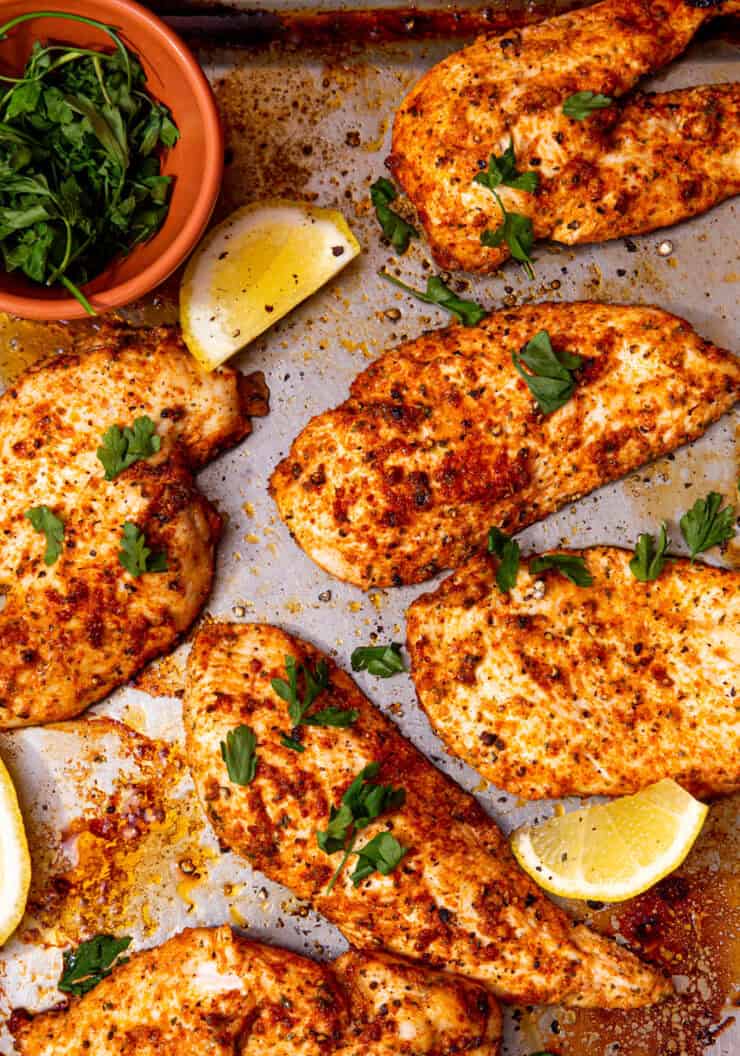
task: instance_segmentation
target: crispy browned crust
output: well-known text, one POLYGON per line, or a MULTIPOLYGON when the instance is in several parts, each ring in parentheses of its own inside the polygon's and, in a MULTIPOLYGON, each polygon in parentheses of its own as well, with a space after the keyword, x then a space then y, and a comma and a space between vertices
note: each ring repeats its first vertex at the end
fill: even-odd
POLYGON ((10 1019, 19 1056, 78 1056, 87 1051, 103 1056, 227 1056, 371 1056, 497 1056, 502 1022, 496 1002, 477 984, 383 954, 359 951, 345 954, 332 965, 322 965, 288 951, 247 940, 226 927, 189 929, 156 948, 135 954, 83 998, 72 998, 67 1008, 31 1017, 17 1010, 10 1019))
POLYGON ((97 335, 97 343, 84 352, 54 357, 29 371, 0 397, 0 590, 7 596, 0 612, 0 728, 59 720, 79 713, 137 672, 147 661, 172 647, 195 619, 210 591, 221 518, 196 488, 192 472, 251 431, 249 413, 265 413, 265 383, 258 378, 243 379, 231 369, 203 375, 173 331, 139 331, 132 335, 97 335), (95 453, 110 425, 129 425, 142 414, 151 417, 163 441, 158 456, 135 465, 108 483, 95 453), (168 572, 133 578, 118 561, 123 522, 133 521, 146 535, 149 547, 168 551, 168 572), (43 562, 45 542, 23 514, 38 505, 48 505, 66 526, 63 555, 49 568, 43 562))
POLYGON ((416 600, 408 612, 408 640, 413 676, 420 701, 440 737, 451 750, 499 787, 526 798, 630 794, 661 778, 671 777, 698 796, 721 795, 740 789, 740 728, 737 715, 737 659, 740 655, 740 573, 682 560, 670 562, 655 582, 638 582, 628 568, 632 553, 612 547, 596 547, 580 552, 595 580, 590 588, 580 588, 555 571, 533 576, 522 566, 515 588, 503 595, 496 587, 496 558, 477 556, 443 582, 437 590, 416 600))
POLYGON ((700 213, 740 191, 740 155, 737 133, 740 116, 740 84, 724 84, 620 99, 644 76, 679 55, 706 18, 739 10, 738 0, 701 9, 679 0, 607 0, 592 7, 566 14, 520 30, 483 38, 432 68, 406 97, 395 119, 390 166, 417 210, 438 264, 490 273, 507 260, 509 247, 487 248, 479 242, 482 231, 499 227, 502 213, 490 191, 472 182, 476 173, 513 140, 519 171, 536 171, 541 179, 536 195, 504 187, 499 191, 507 209, 531 216, 536 236, 570 244, 597 241, 650 231, 700 213), (621 100, 583 121, 570 120, 561 110, 569 95, 586 89, 621 100))
POLYGON ((190 659, 184 708, 187 756, 200 797, 221 841, 270 877, 286 885, 340 927, 350 942, 359 947, 380 947, 477 980, 498 996, 520 1003, 555 1003, 602 1007, 635 1007, 655 1002, 670 992, 670 984, 627 951, 575 924, 519 869, 502 834, 473 798, 447 779, 364 697, 352 680, 329 660, 331 684, 316 707, 354 708, 360 716, 349 729, 305 727, 302 754, 283 746, 280 736, 291 733, 287 707, 270 686, 272 678, 285 676, 285 655, 314 666, 322 655, 306 643, 268 625, 209 624, 199 630, 190 659), (330 894, 325 890, 339 860, 320 851, 315 832, 326 827, 330 812, 356 775, 370 762, 380 763, 379 781, 406 789, 406 804, 364 829, 361 844, 388 828, 409 852, 390 876, 372 875, 355 890, 346 867, 330 894), (258 736, 258 761, 255 780, 245 787, 230 783, 219 748, 229 730, 246 722, 258 736))
POLYGON ((699 436, 740 397, 740 361, 700 338, 686 322, 657 308, 582 303, 540 304, 493 312, 478 328, 457 327, 431 332, 386 353, 355 379, 346 403, 311 420, 272 475, 270 486, 281 516, 300 546, 324 569, 363 588, 421 582, 445 568, 459 566, 483 542, 490 524, 514 533, 605 483, 699 436), (543 328, 549 332, 554 347, 579 353, 585 359, 574 395, 564 407, 543 418, 510 356, 543 328))

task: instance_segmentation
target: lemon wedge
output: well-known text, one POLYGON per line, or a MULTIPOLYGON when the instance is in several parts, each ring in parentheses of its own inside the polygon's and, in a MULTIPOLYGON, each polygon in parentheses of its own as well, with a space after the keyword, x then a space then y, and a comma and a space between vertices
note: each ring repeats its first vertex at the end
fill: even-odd
POLYGON ((206 235, 187 265, 180 291, 180 318, 184 340, 195 357, 209 371, 225 361, 342 270, 361 250, 341 213, 298 202, 270 200, 241 207, 206 235))
POLYGON ((31 876, 31 864, 23 821, 14 785, 6 768, 0 759, 0 947, 11 936, 22 919, 26 904, 31 876))
POLYGON ((616 902, 628 899, 646 890, 680 865, 687 855, 702 828, 708 809, 671 779, 664 779, 635 794, 554 817, 540 824, 519 829, 512 836, 512 848, 520 865, 540 886, 555 894, 571 898, 616 902))

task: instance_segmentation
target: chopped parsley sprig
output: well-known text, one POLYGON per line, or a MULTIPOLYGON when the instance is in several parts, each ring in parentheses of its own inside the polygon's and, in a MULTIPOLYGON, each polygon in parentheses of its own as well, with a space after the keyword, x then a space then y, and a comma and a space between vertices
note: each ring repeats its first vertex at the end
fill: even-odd
POLYGON ((418 237, 418 230, 406 221, 389 206, 397 197, 397 192, 391 181, 386 178, 381 177, 370 186, 370 197, 385 237, 389 240, 396 251, 401 255, 407 251, 411 239, 418 237))
POLYGON ((168 571, 168 563, 166 551, 154 551, 148 547, 145 534, 135 523, 126 521, 123 525, 121 539, 121 548, 118 555, 120 563, 135 579, 146 573, 162 573, 168 571))
POLYGON ((671 559, 666 552, 670 541, 668 537, 665 523, 662 522, 657 541, 651 533, 643 533, 639 535, 634 555, 629 563, 629 567, 634 577, 641 582, 648 582, 657 579, 665 566, 671 559))
POLYGON ((598 110, 606 108, 614 102, 613 98, 603 94, 590 91, 580 91, 572 94, 565 100, 562 108, 565 115, 573 120, 582 121, 598 110))
POLYGON ((497 248, 505 242, 513 258, 522 264, 529 278, 534 279, 534 272, 530 252, 534 244, 534 232, 531 220, 527 215, 507 210, 497 190, 500 186, 504 186, 532 193, 536 192, 539 182, 539 175, 534 171, 520 172, 517 168, 513 142, 511 138, 509 145, 502 156, 491 154, 487 168, 477 173, 473 181, 487 188, 493 195, 501 211, 502 221, 498 228, 493 230, 487 229, 482 232, 480 240, 485 247, 497 248))
POLYGON ((242 724, 227 732, 225 741, 220 742, 221 755, 226 765, 229 778, 235 784, 246 786, 254 780, 257 764, 257 738, 251 727, 242 724))
POLYGON ((494 154, 490 156, 487 169, 481 171, 474 176, 474 181, 492 191, 497 187, 501 185, 534 193, 538 187, 539 177, 536 172, 530 171, 521 173, 517 168, 512 138, 504 154, 499 157, 494 154))
POLYGON ((583 360, 581 356, 564 351, 553 350, 549 334, 546 330, 541 330, 518 352, 511 353, 514 366, 529 388, 543 414, 550 414, 567 403, 575 391, 576 381, 573 373, 582 366, 583 360), (524 370, 522 364, 529 369, 524 370))
POLYGON ((370 784, 370 780, 378 775, 380 764, 374 761, 363 768, 344 794, 339 807, 331 806, 329 822, 325 831, 317 831, 317 844, 328 856, 343 851, 342 858, 327 887, 327 894, 332 890, 350 855, 357 853, 358 861, 351 878, 355 887, 364 879, 375 871, 387 876, 399 863, 408 851, 388 832, 379 833, 356 853, 355 846, 360 832, 383 813, 397 809, 405 802, 406 794, 404 789, 382 784, 370 784))
POLYGON ((491 527, 489 531, 487 549, 500 559, 496 573, 496 582, 499 590, 503 593, 509 592, 516 584, 520 562, 520 548, 518 543, 497 527, 491 527))
POLYGON ((57 985, 62 992, 70 993, 79 997, 90 991, 104 978, 110 975, 114 966, 124 964, 129 959, 119 957, 129 946, 132 939, 126 936, 120 938, 107 934, 100 934, 89 940, 82 942, 75 951, 69 950, 63 954, 63 972, 57 985))
POLYGON ((712 490, 704 499, 698 499, 689 511, 682 516, 679 523, 682 534, 689 548, 692 562, 698 554, 733 538, 735 533, 735 510, 730 506, 722 507, 723 497, 712 490))
MULTIPOLYGON (((711 491, 704 499, 698 499, 691 508, 680 519, 679 523, 682 535, 689 549, 692 562, 698 554, 733 538, 735 534, 735 511, 731 505, 722 508, 722 495, 711 491)), ((634 556, 628 565, 635 578, 641 581, 652 581, 658 577, 668 562, 675 560, 666 553, 670 543, 665 522, 660 527, 657 544, 652 534, 643 533, 639 536, 634 556)))
POLYGON ((46 546, 44 556, 44 561, 47 566, 53 565, 58 559, 62 552, 64 536, 64 524, 47 505, 41 505, 27 510, 24 515, 31 523, 36 532, 43 533, 46 538, 46 546))
POLYGON ((321 693, 330 686, 328 663, 323 659, 318 661, 313 672, 308 665, 297 665, 295 657, 285 655, 285 668, 289 679, 272 678, 271 683, 274 692, 288 704, 288 712, 292 726, 292 736, 283 735, 281 742, 284 746, 302 753, 305 749, 298 737, 300 725, 344 728, 351 726, 357 719, 359 713, 354 709, 339 709, 331 706, 309 714, 309 710, 321 693), (303 695, 299 697, 298 675, 303 677, 303 695))
POLYGON ((425 293, 407 285, 397 278, 386 271, 382 270, 378 273, 385 279, 412 296, 423 302, 440 306, 450 313, 459 322, 468 327, 477 325, 489 313, 476 302, 461 299, 437 276, 430 277, 427 281, 425 293))
POLYGON ((371 674, 381 678, 388 678, 395 674, 406 670, 401 652, 401 644, 393 642, 388 645, 357 647, 351 655, 351 662, 352 670, 356 672, 367 670, 371 674))
POLYGON ((583 557, 571 554, 553 553, 536 557, 529 563, 529 571, 533 576, 547 570, 556 570, 571 582, 580 587, 590 587, 593 582, 593 578, 586 565, 583 557))
POLYGON ((105 479, 111 481, 136 462, 147 459, 160 450, 161 438, 157 435, 155 423, 147 416, 141 416, 134 421, 132 426, 127 426, 122 429, 117 425, 113 425, 103 434, 102 444, 97 450, 97 456, 105 470, 105 479))

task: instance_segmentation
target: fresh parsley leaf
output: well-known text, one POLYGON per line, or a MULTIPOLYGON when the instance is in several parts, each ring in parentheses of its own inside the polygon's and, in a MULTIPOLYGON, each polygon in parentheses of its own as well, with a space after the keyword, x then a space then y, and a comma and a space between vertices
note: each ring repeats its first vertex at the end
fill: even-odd
MULTIPOLYGON (((347 728, 357 720, 358 712, 354 709, 340 709, 330 707, 308 715, 309 710, 319 695, 329 687, 329 672, 326 660, 319 660, 313 673, 307 665, 297 666, 295 658, 291 656, 285 656, 285 666, 288 680, 274 678, 271 682, 272 688, 288 705, 288 712, 294 732, 300 725, 347 728), (299 699, 298 679, 300 674, 303 678, 304 684, 303 697, 299 699)), ((285 746, 301 751, 305 749, 296 738, 283 736, 281 742, 285 746)))
POLYGON ((97 456, 105 470, 105 479, 109 481, 114 480, 117 476, 136 462, 147 459, 160 450, 162 440, 156 433, 156 428, 149 416, 142 416, 135 420, 132 427, 121 428, 117 425, 112 426, 104 433, 102 446, 97 449, 97 456))
POLYGON ((517 170, 513 139, 510 139, 510 143, 502 156, 498 157, 494 154, 490 155, 487 169, 477 173, 473 181, 484 186, 491 190, 501 185, 523 190, 532 193, 538 188, 539 178, 537 172, 531 171, 522 173, 517 170))
POLYGON ((704 499, 697 500, 691 509, 682 516, 679 523, 682 534, 689 548, 692 562, 696 555, 733 538, 735 533, 735 510, 729 505, 721 509, 723 499, 721 495, 713 491, 704 499))
POLYGON ((443 282, 437 275, 427 280, 426 292, 419 291, 407 285, 386 271, 382 270, 378 273, 384 278, 417 299, 426 303, 438 305, 448 311, 459 322, 468 327, 477 325, 488 313, 478 303, 459 298, 443 282))
POLYGON ((542 329, 517 353, 512 351, 512 360, 515 367, 527 384, 543 414, 550 414, 564 405, 572 396, 575 389, 576 381, 572 373, 584 363, 582 357, 563 351, 553 350, 548 332, 542 329), (523 370, 522 364, 527 365, 528 371, 523 370))
POLYGON ((534 274, 530 252, 534 244, 534 233, 532 223, 529 217, 515 212, 504 211, 502 224, 495 231, 485 230, 481 235, 481 242, 484 246, 496 248, 506 241, 512 257, 523 265, 529 277, 534 279, 534 274))
POLYGON ((494 196, 502 214, 502 223, 494 230, 485 229, 480 236, 481 244, 490 248, 499 248, 505 241, 512 257, 523 265, 530 279, 535 277, 530 252, 534 244, 534 234, 532 222, 528 216, 507 210, 497 190, 501 185, 534 193, 538 187, 539 177, 537 173, 532 171, 522 173, 517 170, 513 142, 511 138, 509 146, 501 157, 492 154, 489 159, 488 168, 476 174, 474 182, 486 187, 494 196))
POLYGON ((384 646, 366 647, 359 647, 354 650, 351 656, 351 662, 352 670, 356 672, 366 670, 371 674, 383 678, 388 678, 395 674, 406 670, 402 656, 400 643, 393 643, 384 646))
POLYGON ((640 581, 645 582, 657 579, 667 562, 672 560, 665 554, 669 543, 665 522, 661 526, 656 547, 655 538, 649 533, 640 533, 636 546, 634 556, 629 563, 629 567, 634 577, 640 581))
POLYGON ((132 941, 131 937, 117 937, 106 934, 101 934, 80 944, 75 951, 66 951, 63 956, 63 972, 57 985, 61 991, 81 996, 93 989, 102 979, 110 974, 114 965, 126 963, 128 958, 119 959, 121 953, 127 949, 132 941))
POLYGON ((229 778, 234 783, 245 786, 252 782, 256 774, 257 758, 256 750, 257 744, 257 738, 251 727, 243 724, 227 732, 226 741, 220 741, 221 756, 226 764, 229 778))
POLYGON ((535 558, 530 562, 529 569, 530 573, 534 575, 546 570, 553 569, 558 571, 571 582, 580 587, 588 587, 592 585, 593 578, 582 557, 568 554, 553 553, 540 556, 535 558))
POLYGON ((325 727, 346 728, 354 724, 358 717, 358 712, 354 709, 341 710, 333 707, 330 707, 306 716, 301 720, 304 725, 320 727, 325 727))
MULTIPOLYGON (((339 808, 331 807, 329 821, 326 830, 316 832, 318 846, 329 855, 344 851, 343 856, 327 888, 327 893, 331 891, 345 864, 354 850, 358 834, 382 813, 399 808, 405 801, 405 790, 388 785, 370 784, 370 780, 378 775, 380 764, 374 761, 363 768, 344 794, 339 808)), ((388 856, 381 859, 387 865, 394 855, 389 849, 388 856)), ((370 853, 370 859, 376 853, 374 849, 370 853)), ((375 840, 371 840, 367 846, 374 844, 375 840)), ((358 852, 361 856, 366 848, 358 852)))
POLYGON ((596 111, 610 106, 614 100, 608 96, 590 91, 582 91, 571 94, 563 103, 563 112, 567 117, 579 121, 583 121, 596 111))
POLYGON ((305 747, 301 742, 294 738, 283 734, 280 739, 280 741, 283 746, 299 753, 305 752, 305 747))
POLYGON ((120 563, 135 579, 145 573, 161 573, 168 571, 167 553, 163 551, 152 551, 146 544, 146 538, 143 532, 136 524, 126 521, 123 526, 121 540, 121 549, 118 554, 120 563))
POLYGON ((380 832, 358 851, 358 860, 355 868, 351 875, 352 883, 356 887, 373 872, 377 871, 384 875, 389 875, 399 864, 408 851, 390 832, 380 832))
POLYGON ((389 203, 397 199, 397 193, 391 181, 386 178, 381 177, 372 184, 370 188, 371 200, 384 235, 388 239, 399 254, 405 253, 408 248, 411 239, 418 237, 418 230, 406 221, 397 213, 389 207, 389 203))
POLYGON ((496 580, 499 590, 503 593, 510 591, 516 584, 520 561, 520 549, 519 544, 505 533, 496 527, 490 527, 488 535, 488 551, 500 559, 496 574, 496 580))
POLYGON ((47 566, 53 565, 58 559, 62 552, 64 535, 64 524, 47 505, 40 505, 25 512, 24 516, 29 520, 36 531, 45 535, 46 539, 46 545, 44 557, 44 561, 47 566))

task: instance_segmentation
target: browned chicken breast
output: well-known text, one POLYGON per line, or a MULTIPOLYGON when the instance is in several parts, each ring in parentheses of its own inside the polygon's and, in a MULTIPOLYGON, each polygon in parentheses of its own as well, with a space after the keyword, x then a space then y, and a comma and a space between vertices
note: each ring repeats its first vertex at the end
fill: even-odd
MULTIPOLYGON (((572 922, 518 867, 501 832, 476 801, 433 767, 362 694, 348 676, 328 661, 329 686, 316 699, 317 721, 327 722, 326 709, 350 710, 351 726, 302 725, 294 731, 287 704, 273 689, 271 679, 286 678, 286 656, 320 676, 322 656, 313 648, 271 626, 210 624, 199 631, 190 660, 184 710, 188 761, 206 811, 221 841, 267 875, 283 883, 338 925, 353 946, 383 948, 477 980, 498 996, 517 1002, 629 1008, 651 1003, 670 993, 670 983, 626 950, 572 922), (391 837, 407 853, 387 874, 372 871, 355 886, 351 871, 364 860, 353 855, 330 886, 342 851, 324 852, 316 834, 326 830, 345 793, 367 766, 379 764, 372 781, 405 790, 405 797, 361 829, 356 850, 382 835, 385 842, 391 837), (248 725, 256 737, 256 776, 244 786, 231 781, 220 747, 240 725, 248 725)), ((306 672, 298 668, 298 697, 303 699, 306 672)))
POLYGON ((533 305, 493 313, 477 328, 456 327, 429 333, 385 354, 354 380, 349 399, 342 405, 311 420, 273 474, 270 488, 282 517, 299 545, 332 575, 363 587, 416 583, 463 562, 483 541, 490 524, 513 534, 594 489, 700 435, 740 397, 740 360, 702 340, 685 321, 653 308, 579 303, 533 305), (543 415, 511 356, 544 328, 556 353, 577 353, 584 361, 574 373, 573 394, 559 410, 543 415))
POLYGON ((496 589, 496 558, 476 556, 431 594, 418 598, 408 612, 408 643, 418 696, 438 734, 453 752, 498 786, 526 798, 631 793, 669 776, 699 796, 721 795, 740 788, 740 682, 740 574, 681 559, 668 564, 654 582, 639 582, 628 569, 632 554, 609 546, 580 551, 593 578, 592 587, 578 587, 555 570, 533 575, 522 566, 515 587, 506 594, 496 589))
POLYGON ((160 947, 136 954, 82 998, 71 1000, 68 1008, 30 1017, 16 1011, 11 1021, 19 1056, 79 1056, 87 1051, 98 1056, 288 1056, 452 1056, 494 1056, 499 1051, 500 1013, 495 1003, 478 984, 441 974, 397 958, 371 952, 349 952, 330 965, 321 965, 285 950, 249 941, 227 927, 186 930, 160 947))
POLYGON ((0 728, 53 721, 76 715, 129 678, 150 659, 170 648, 196 617, 210 590, 220 518, 195 486, 192 471, 251 432, 250 414, 266 413, 266 390, 260 377, 245 378, 228 369, 204 376, 175 335, 156 331, 102 344, 84 354, 58 356, 27 372, 0 397, 0 536, 0 728), (161 448, 108 481, 97 451, 110 427, 130 428, 142 416, 154 422, 161 448), (132 573, 120 561, 124 523, 135 526, 155 558, 167 571, 132 573), (25 514, 42 506, 62 525, 53 562, 46 564, 47 538, 25 514))
POLYGON ((526 28, 483 38, 441 62, 425 75, 405 99, 395 120, 390 165, 418 212, 438 264, 486 273, 498 269, 510 254, 507 243, 491 248, 481 244, 483 231, 495 231, 502 222, 502 210, 491 190, 473 180, 493 155, 501 156, 512 142, 518 171, 538 174, 536 192, 499 185, 496 189, 506 210, 531 218, 535 239, 547 238, 568 244, 594 242, 650 231, 696 215, 740 191, 740 84, 717 85, 623 98, 642 77, 677 57, 707 18, 740 11, 740 0, 694 3, 683 0, 604 0, 595 6, 560 16, 526 28), (563 112, 565 101, 578 92, 597 93, 617 101, 580 121, 563 112))

